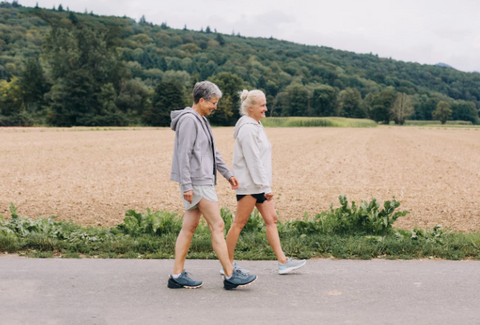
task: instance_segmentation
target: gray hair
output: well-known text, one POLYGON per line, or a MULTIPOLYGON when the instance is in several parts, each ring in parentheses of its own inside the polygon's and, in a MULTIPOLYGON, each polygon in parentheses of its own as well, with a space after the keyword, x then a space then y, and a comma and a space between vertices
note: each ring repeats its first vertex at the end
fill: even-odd
POLYGON ((239 93, 241 102, 240 113, 242 115, 248 115, 248 108, 253 106, 254 102, 255 104, 260 97, 266 95, 260 90, 253 90, 249 91, 245 89, 243 91, 239 93))
POLYGON ((197 104, 202 97, 205 101, 209 101, 216 96, 219 100, 222 96, 222 93, 218 87, 218 86, 213 83, 209 81, 204 81, 200 82, 197 82, 194 87, 193 94, 194 99, 194 103, 197 104))

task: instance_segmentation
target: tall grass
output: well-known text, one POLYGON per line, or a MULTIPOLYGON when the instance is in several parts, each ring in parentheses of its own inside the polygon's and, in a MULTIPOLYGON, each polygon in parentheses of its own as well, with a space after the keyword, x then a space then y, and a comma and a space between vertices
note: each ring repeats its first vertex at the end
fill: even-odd
MULTIPOLYGON (((439 120, 405 120, 405 125, 417 126, 445 126, 445 124, 443 125, 441 123, 439 120)), ((447 120, 446 125, 453 126, 453 125, 458 126, 471 126, 473 125, 471 121, 466 121, 456 120, 454 121, 448 121, 447 120)), ((393 120, 390 124, 394 124, 393 120)))
POLYGON ((377 123, 372 120, 366 119, 356 119, 336 117, 270 117, 262 120, 262 124, 266 127, 350 127, 359 128, 376 127, 377 123))

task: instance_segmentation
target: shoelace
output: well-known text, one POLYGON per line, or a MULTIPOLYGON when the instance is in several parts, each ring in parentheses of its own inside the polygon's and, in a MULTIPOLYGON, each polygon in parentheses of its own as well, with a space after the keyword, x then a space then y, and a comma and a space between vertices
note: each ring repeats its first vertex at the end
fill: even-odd
POLYGON ((239 268, 235 268, 234 271, 234 273, 238 274, 240 277, 244 277, 248 276, 248 274, 242 271, 243 270, 239 268))
POLYGON ((189 272, 185 271, 182 272, 185 274, 186 278, 187 277, 191 279, 193 279, 190 277, 194 275, 193 274, 189 272))
POLYGON ((235 262, 231 265, 235 268, 233 269, 238 269, 242 271, 242 273, 246 274, 247 275, 251 272, 241 267, 235 262))

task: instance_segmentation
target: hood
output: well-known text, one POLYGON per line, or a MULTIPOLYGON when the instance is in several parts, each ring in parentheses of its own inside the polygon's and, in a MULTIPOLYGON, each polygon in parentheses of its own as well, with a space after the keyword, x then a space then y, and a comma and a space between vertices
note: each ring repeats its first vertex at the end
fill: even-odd
POLYGON ((236 139, 241 128, 243 126, 247 124, 252 124, 258 126, 262 125, 254 119, 248 116, 242 116, 237 122, 234 128, 234 136, 233 134, 234 139, 236 139))
POLYGON ((171 114, 171 129, 175 131, 176 131, 176 129, 178 122, 183 115, 187 114, 191 114, 195 115, 201 122, 201 116, 194 110, 190 107, 186 107, 185 109, 172 111, 171 114))

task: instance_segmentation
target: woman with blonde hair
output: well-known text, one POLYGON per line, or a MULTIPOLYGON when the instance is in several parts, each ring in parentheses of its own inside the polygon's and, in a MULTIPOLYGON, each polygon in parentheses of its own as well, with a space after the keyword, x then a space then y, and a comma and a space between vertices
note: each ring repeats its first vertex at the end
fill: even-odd
MULTIPOLYGON (((259 90, 243 90, 240 95, 241 101, 241 107, 240 112, 242 116, 237 122, 234 131, 235 144, 232 170, 240 185, 236 190, 237 202, 237 212, 227 236, 227 247, 230 260, 234 266, 239 267, 234 260, 234 251, 241 231, 247 222, 250 215, 256 206, 265 222, 267 238, 278 260, 278 274, 286 274, 305 265, 306 261, 286 257, 282 249, 277 228, 278 215, 276 214, 271 186, 272 176, 271 151, 271 145, 268 139, 264 128, 260 120, 264 118, 267 110, 265 94, 259 90)), ((241 269, 245 272, 249 271, 241 269)))

